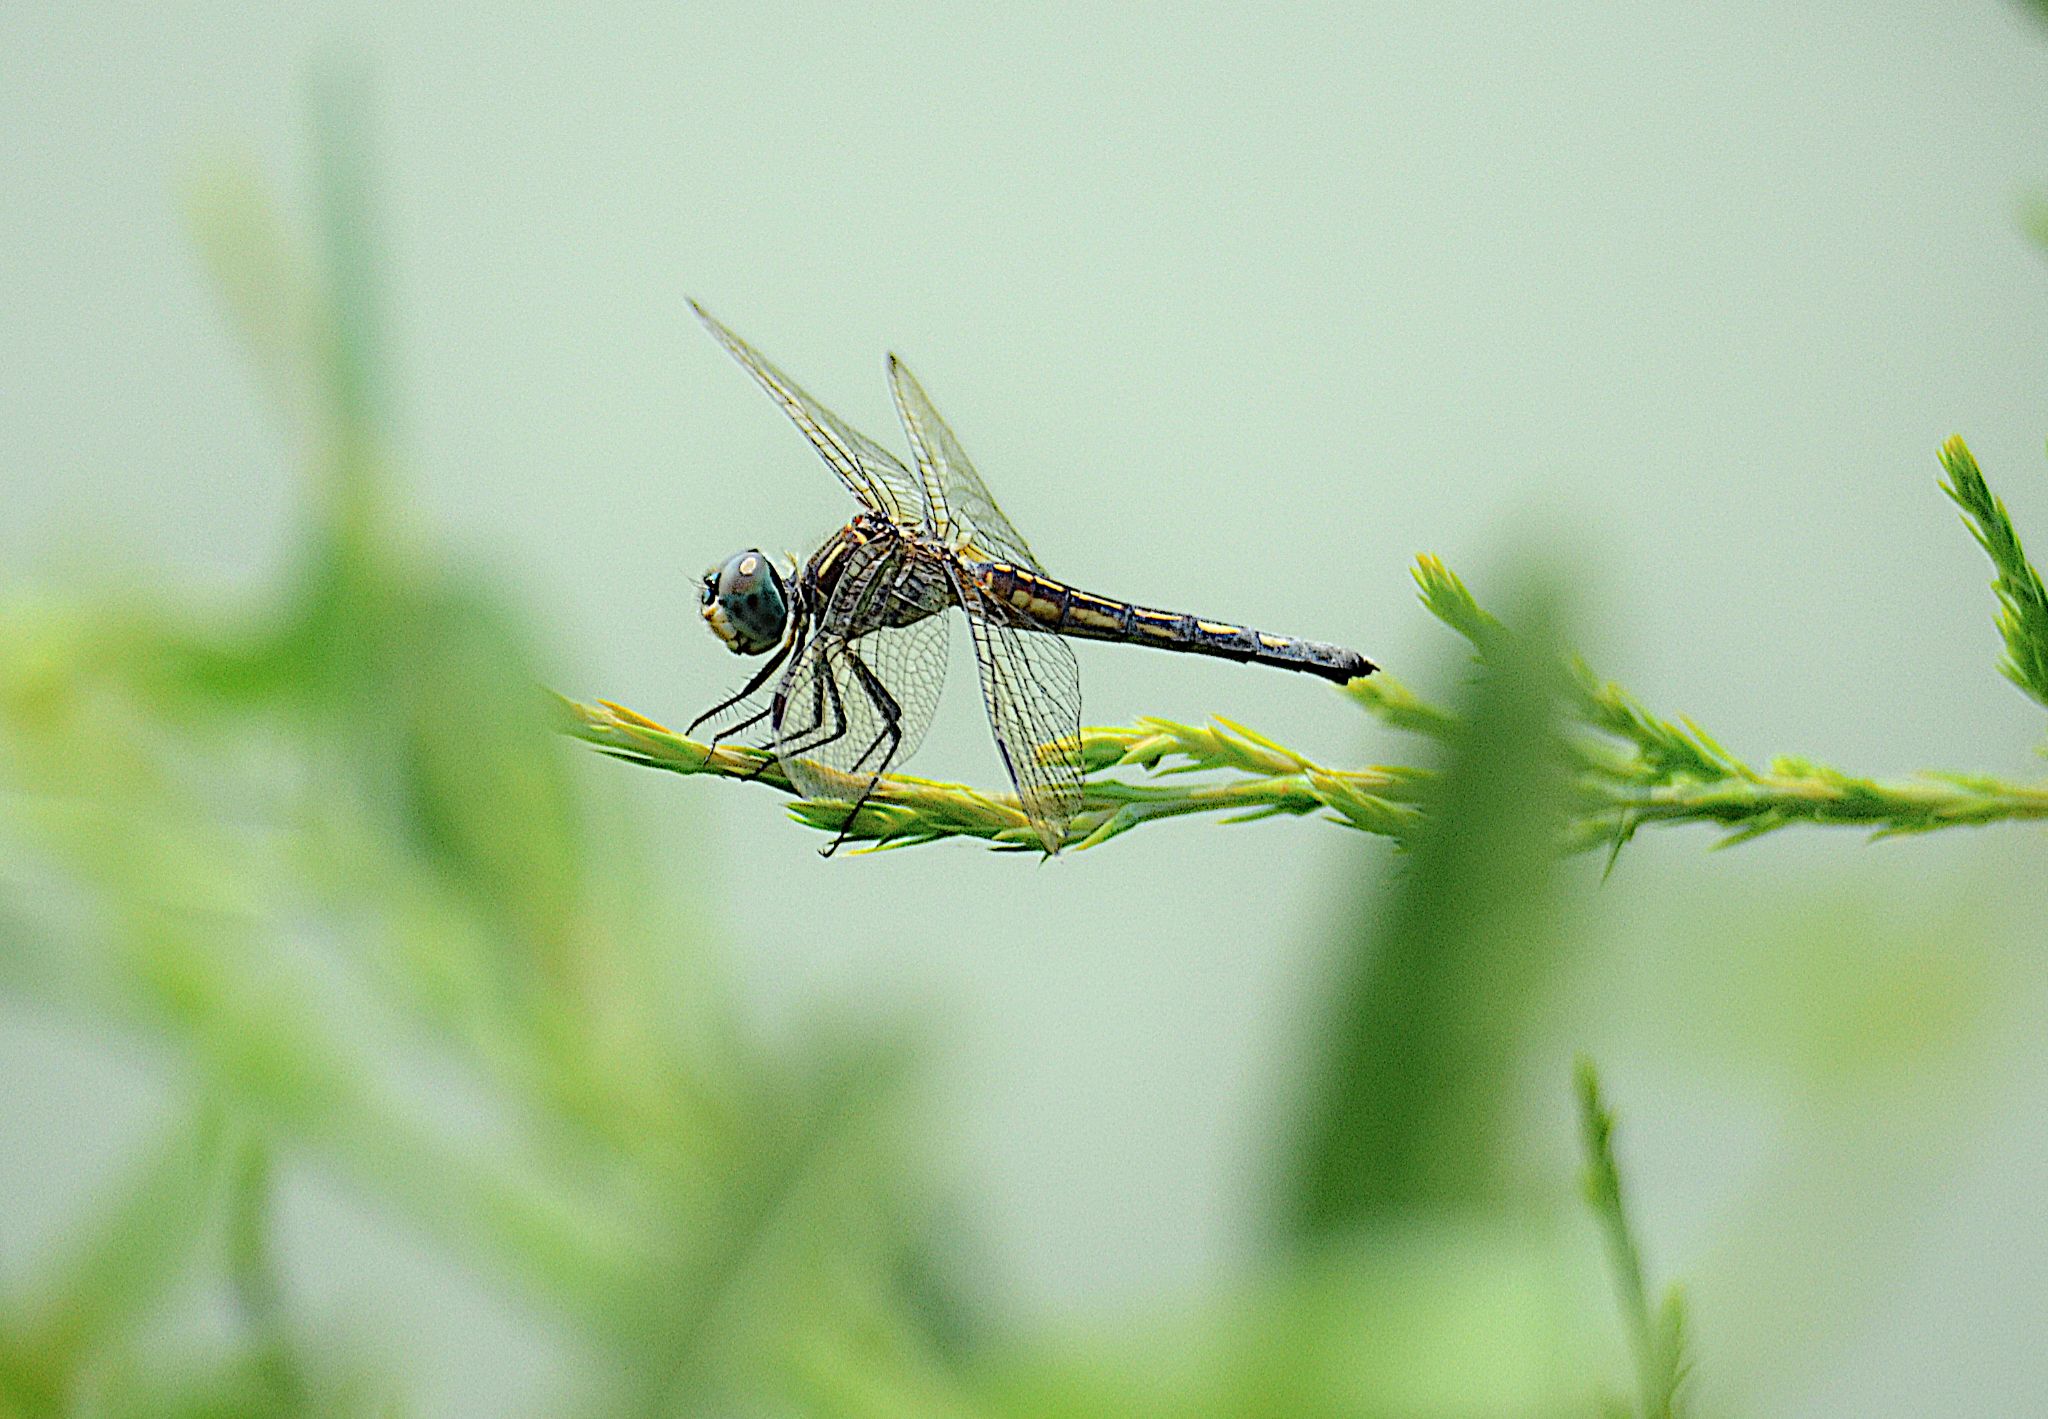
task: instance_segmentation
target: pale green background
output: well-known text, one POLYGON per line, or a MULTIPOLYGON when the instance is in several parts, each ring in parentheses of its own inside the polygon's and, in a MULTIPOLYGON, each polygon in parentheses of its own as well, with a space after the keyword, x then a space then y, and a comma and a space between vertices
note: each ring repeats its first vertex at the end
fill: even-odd
MULTIPOLYGON (((741 545, 804 550, 846 507, 795 433, 687 317, 693 293, 855 423, 894 443, 881 357, 905 353, 1049 566, 1099 590, 1359 646, 1415 683, 1445 683, 1453 644, 1412 602, 1406 564, 1430 549, 1484 587, 1503 547, 1543 526, 1585 566, 1581 640, 1604 669, 1750 755, 1805 751, 1872 773, 1935 765, 2029 774, 2041 713, 1996 677, 1983 563, 1933 488, 1939 440, 1962 430, 2038 545, 2048 545, 2048 264, 2019 235, 2018 200, 2048 176, 2048 32, 2013 6, 1270 5, 455 7, 6 5, 0 24, 0 577, 85 568, 229 589, 273 572, 296 506, 289 437, 269 419, 179 227, 176 180, 218 145, 252 144, 281 182, 303 194, 305 77, 322 53, 365 55, 375 74, 391 296, 415 489, 436 533, 514 578, 552 635, 559 688, 684 721, 740 668, 695 622, 694 575, 741 545)), ((1163 826, 1043 868, 959 846, 826 864, 765 793, 637 774, 633 790, 711 911, 766 1029, 833 1013, 903 1015, 938 1026, 943 1154, 1014 1316, 1088 1318, 1215 1285, 1245 1248, 1254 1154, 1309 971, 1339 920, 1341 873, 1387 868, 1385 846, 1315 823, 1163 826)), ((1659 1271, 1693 1276, 1702 1382, 1764 1414, 2011 1412, 2048 1407, 2048 1130, 2040 1049, 2008 1052, 2009 1081, 1974 1081, 1972 1124, 1905 1205, 1846 1335, 1813 1347, 1712 1259, 1715 1224, 1744 1206, 1780 1139, 1768 1092, 1692 1074, 1619 1011, 1586 1028, 1631 1119, 1635 1184, 1659 1271)), ((312 1183, 291 1210, 307 1308, 404 1339, 428 1409, 491 1414, 547 1394, 553 1342, 312 1183)), ((2040 835, 2012 830, 1878 847, 1806 834, 1710 858, 1700 832, 1639 840, 1598 902, 1617 938, 1679 901, 1750 896, 1819 868, 1889 881, 1896 911, 1982 891, 2021 952, 2040 947, 2040 835)), ((56 1214, 148 1109, 139 1071, 40 1021, 0 1017, 0 1181, 18 1219, 56 1214)), ((1318 683, 1103 647, 1081 649, 1093 719, 1229 714, 1339 762, 1411 754, 1318 683)), ((920 769, 992 783, 997 770, 958 649, 954 685, 920 769)), ((2013 1018, 2042 1018, 2038 971, 2013 1018)))

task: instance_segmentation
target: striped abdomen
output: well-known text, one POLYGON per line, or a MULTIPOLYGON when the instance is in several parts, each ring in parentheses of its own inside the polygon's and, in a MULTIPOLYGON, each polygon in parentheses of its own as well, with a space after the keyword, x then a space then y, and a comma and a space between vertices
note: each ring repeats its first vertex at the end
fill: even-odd
POLYGON ((984 593, 1048 631, 1068 636, 1148 646, 1308 672, 1341 684, 1372 673, 1377 667, 1357 652, 1331 644, 1272 635, 1248 628, 1099 597, 1005 562, 974 564, 972 574, 984 593))

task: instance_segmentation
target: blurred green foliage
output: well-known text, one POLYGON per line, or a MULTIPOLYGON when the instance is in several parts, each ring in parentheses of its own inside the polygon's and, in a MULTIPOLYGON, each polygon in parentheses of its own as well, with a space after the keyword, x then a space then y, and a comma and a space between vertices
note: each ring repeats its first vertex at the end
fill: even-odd
MULTIPOLYGON (((1390 690, 1381 711, 1440 746, 1438 771, 1415 778, 1419 824, 1390 893, 1357 887, 1273 1153, 1267 1248, 1221 1299, 1086 1335, 1014 1335, 992 1324, 935 1239, 946 1234, 905 1106, 915 1053, 897 1038, 821 1039, 771 1052, 741 1031, 714 951, 663 892, 599 770, 558 739, 544 653, 502 593, 418 544, 400 493, 357 88, 342 77, 322 90, 315 255, 301 252, 248 166, 218 163, 192 192, 193 225, 265 385, 301 439, 314 516, 281 591, 236 618, 130 593, 0 603, 0 989, 84 1024, 146 1040, 179 1102, 156 1139, 86 1201, 29 1274, 0 1276, 0 1416, 409 1413, 403 1363, 295 1309, 274 1236, 279 1170, 314 1168, 570 1334, 583 1360, 549 1413, 722 1415, 1319 1416, 1584 1413, 1624 1386, 1617 1335, 1586 1281, 1599 1241, 1512 1125, 1532 1028, 1574 968, 1558 861, 1579 770, 1564 725, 1591 702, 1669 747, 1700 742, 1567 675, 1556 579, 1532 574, 1497 627, 1452 579, 1426 583, 1484 652, 1460 703, 1438 711, 1390 690), (210 1330, 178 1323, 197 1294, 229 1318, 210 1330)), ((1644 1290, 1602 1105, 1586 1086, 1594 1192, 1638 1331, 1644 1290)), ((1899 989, 1918 1001, 1954 985, 1953 1036, 1967 1035, 1989 987, 1910 956, 1899 989)), ((1834 1056, 1795 1074, 1811 1137, 1827 1138, 1834 1056)), ((1809 990, 1852 1011, 1896 1001, 1882 976, 1809 990)), ((1647 1349, 1665 1383, 1643 1383, 1642 1408, 1669 1413, 1678 1356, 1647 1349)))
POLYGON ((654 896, 630 840, 591 833, 595 806, 553 732, 537 650, 501 595, 409 543, 395 479, 358 119, 341 84, 321 104, 320 260, 300 258, 248 170, 217 166, 194 192, 196 226, 267 382, 303 434, 318 514, 283 597, 234 625, 121 595, 62 606, 25 600, 6 607, 0 667, 7 838, 31 880, 8 884, 9 988, 145 1032, 174 1066, 194 1115, 82 1217, 40 1276, 14 1279, 0 1315, 0 1413, 388 1413, 397 1401, 384 1367, 305 1334, 290 1320, 268 1248, 266 1211, 275 1154, 311 1160, 423 1229, 479 1270, 580 1327, 601 1359, 590 1403, 632 1411, 700 1412, 772 1391, 879 1413, 958 1412, 924 1338, 891 1308, 892 1279, 916 1250, 893 1131, 902 1052, 887 1040, 768 1060, 737 1042, 715 969, 654 896), (195 1275, 225 1287, 240 1321, 231 1343, 166 1347, 152 1319, 195 1275), (406 1057, 424 1048, 473 1080, 487 1116, 463 1118, 401 1078, 406 1057))

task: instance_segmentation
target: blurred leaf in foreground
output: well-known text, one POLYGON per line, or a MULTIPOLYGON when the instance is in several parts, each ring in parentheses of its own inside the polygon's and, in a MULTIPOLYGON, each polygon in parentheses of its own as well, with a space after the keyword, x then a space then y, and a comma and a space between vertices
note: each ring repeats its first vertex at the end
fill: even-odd
POLYGON ((218 1111, 208 1110, 199 1118, 179 1118, 160 1143, 78 1225, 45 1266, 42 1279, 9 1293, 0 1309, 0 1413, 56 1408, 63 1403, 69 1379, 88 1355, 127 1336, 159 1306, 192 1261, 218 1217, 226 1180, 220 1146, 223 1130, 218 1111))
POLYGON ((1554 880, 1567 817, 1568 773, 1558 720, 1563 684, 1558 592, 1534 578, 1507 618, 1519 634, 1498 636, 1472 687, 1408 859, 1388 901, 1359 891, 1338 981, 1329 989, 1319 1052, 1312 1056, 1280 1219, 1285 1231, 1302 1242, 1319 1241, 1376 1217, 1489 1207, 1506 1199, 1506 1113, 1515 1079, 1514 1063, 1532 1002, 1559 954, 1559 908, 1554 880))
POLYGON ((1556 588, 1533 576, 1507 616, 1513 636, 1487 617, 1486 655, 1458 713, 1439 721, 1446 759, 1440 773, 1421 781, 1413 846, 1391 887, 1355 886, 1336 986, 1310 995, 1321 1003, 1276 1211, 1284 1243, 1211 1305, 1169 1322, 1061 1336, 997 1369, 993 1391, 1006 1413, 1022 1416, 1381 1416, 1554 1414, 1586 1397, 1589 1347, 1578 1345, 1581 1317, 1593 1335, 1591 1265, 1512 1190, 1511 1106, 1533 1005, 1560 955, 1562 913, 1555 873, 1566 842, 1569 778, 1560 707, 1567 691, 1556 588))

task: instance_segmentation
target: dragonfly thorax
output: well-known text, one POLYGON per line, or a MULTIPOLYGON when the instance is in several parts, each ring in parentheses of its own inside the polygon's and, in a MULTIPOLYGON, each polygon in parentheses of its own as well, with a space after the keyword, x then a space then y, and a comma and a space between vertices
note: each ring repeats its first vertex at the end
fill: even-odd
POLYGON ((852 639, 879 628, 903 628, 941 612, 954 602, 946 568, 951 556, 941 546, 882 517, 863 513, 841 528, 807 563, 798 578, 797 595, 814 610, 823 629, 852 639))
POLYGON ((713 631, 734 654, 759 655, 775 648, 783 640, 789 619, 789 596, 781 573, 762 552, 750 548, 707 570, 700 585, 701 614, 713 631))

